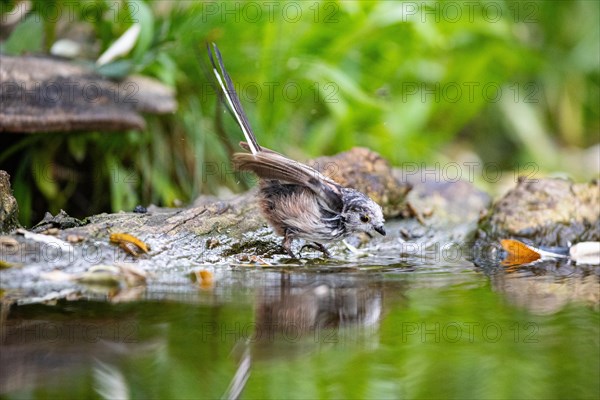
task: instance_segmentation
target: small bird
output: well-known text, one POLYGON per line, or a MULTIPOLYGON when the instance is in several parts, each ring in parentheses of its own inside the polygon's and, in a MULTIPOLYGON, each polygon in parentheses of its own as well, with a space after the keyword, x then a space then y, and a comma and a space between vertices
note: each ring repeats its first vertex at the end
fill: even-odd
POLYGON ((246 142, 240 142, 240 146, 250 153, 236 153, 232 156, 235 169, 253 171, 259 178, 259 205, 262 213, 277 235, 283 236, 282 247, 292 258, 296 258, 292 250, 292 242, 296 239, 303 239, 310 243, 306 245, 322 252, 326 257, 330 257, 330 253, 323 244, 342 239, 355 232, 365 232, 369 234, 374 230, 382 235, 386 235, 381 207, 366 195, 354 189, 343 187, 311 167, 288 158, 276 152, 260 146, 249 123, 236 92, 232 81, 224 66, 221 54, 217 46, 213 43, 214 51, 218 64, 217 68, 210 46, 207 46, 214 73, 228 105, 237 123, 245 136, 246 142))

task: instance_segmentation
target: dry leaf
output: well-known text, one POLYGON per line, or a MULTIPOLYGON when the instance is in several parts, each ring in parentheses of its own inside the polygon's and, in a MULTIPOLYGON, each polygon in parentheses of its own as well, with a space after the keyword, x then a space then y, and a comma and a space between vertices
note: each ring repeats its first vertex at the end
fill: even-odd
POLYGON ((122 242, 118 244, 120 248, 129 254, 135 257, 139 257, 142 253, 143 252, 138 252, 138 247, 131 243, 126 242, 122 242))
POLYGON ((504 239, 500 241, 502 246, 508 253, 507 257, 502 261, 502 265, 507 266, 517 265, 528 264, 541 258, 541 255, 537 252, 531 249, 530 247, 519 241, 510 239, 504 239))
POLYGON ((10 263, 6 261, 0 260, 0 270, 5 269, 11 268, 15 266, 15 265, 10 263))
POLYGON ((110 235, 110 242, 117 244, 124 250, 130 254, 137 257, 141 254, 136 249, 136 247, 140 249, 143 253, 148 253, 149 248, 144 242, 132 235, 124 233, 114 233, 110 235))
POLYGON ((213 277, 213 273, 207 270, 199 270, 201 271, 196 271, 196 276, 201 288, 206 289, 212 288, 214 285, 213 277))

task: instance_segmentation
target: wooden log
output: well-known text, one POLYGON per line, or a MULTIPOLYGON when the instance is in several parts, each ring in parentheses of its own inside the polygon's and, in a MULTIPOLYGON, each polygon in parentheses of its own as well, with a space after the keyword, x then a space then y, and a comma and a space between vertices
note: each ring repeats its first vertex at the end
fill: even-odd
POLYGON ((105 131, 134 129, 139 131, 145 127, 145 121, 140 113, 155 113, 159 114, 173 112, 176 108, 176 103, 172 89, 150 78, 135 76, 118 82, 110 80, 98 74, 89 66, 55 58, 28 56, 17 57, 0 55, 0 100, 2 104, 0 108, 0 132, 25 133, 92 130, 105 131))

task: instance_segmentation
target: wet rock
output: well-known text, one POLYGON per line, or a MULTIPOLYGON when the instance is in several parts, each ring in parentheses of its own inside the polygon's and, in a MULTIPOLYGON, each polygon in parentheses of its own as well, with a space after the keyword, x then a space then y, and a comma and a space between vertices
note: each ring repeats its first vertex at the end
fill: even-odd
POLYGON ((519 240, 537 247, 568 247, 572 244, 584 241, 600 241, 600 181, 576 184, 569 180, 553 178, 531 180, 519 180, 516 187, 495 203, 493 207, 480 224, 475 244, 477 248, 487 249, 476 262, 483 265, 490 263, 495 264, 499 257, 499 240, 510 238, 519 240))
POLYGON ((18 220, 18 205, 12 194, 10 183, 10 177, 8 173, 0 169, 0 233, 5 233, 10 232, 20 227, 18 220))
POLYGON ((378 154, 366 148, 355 147, 350 150, 331 157, 321 157, 314 160, 311 165, 343 186, 354 188, 366 194, 382 206, 385 218, 398 217, 406 207, 404 200, 411 187, 410 185, 398 179, 389 163, 378 154))
POLYGON ((491 200, 488 194, 477 189, 470 183, 466 181, 443 182, 433 180, 420 183, 416 182, 412 184, 413 188, 407 196, 407 202, 410 206, 411 211, 420 217, 425 223, 442 224, 456 224, 467 221, 477 221, 482 213, 489 207, 491 200))
POLYGON ((535 240, 538 245, 567 247, 569 243, 584 241, 598 241, 600 237, 599 224, 600 186, 598 181, 581 184, 576 184, 570 181, 562 179, 541 179, 539 180, 523 180, 518 182, 517 186, 496 203, 488 216, 482 223, 483 230, 490 234, 499 237, 500 235, 535 240))

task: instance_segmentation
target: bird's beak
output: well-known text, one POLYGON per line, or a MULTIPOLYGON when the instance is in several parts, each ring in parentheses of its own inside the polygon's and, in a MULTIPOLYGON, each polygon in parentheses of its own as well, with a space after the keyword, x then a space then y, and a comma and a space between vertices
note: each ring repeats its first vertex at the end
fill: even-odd
POLYGON ((378 227, 374 227, 374 230, 383 236, 386 236, 386 232, 383 226, 376 226, 378 227))

